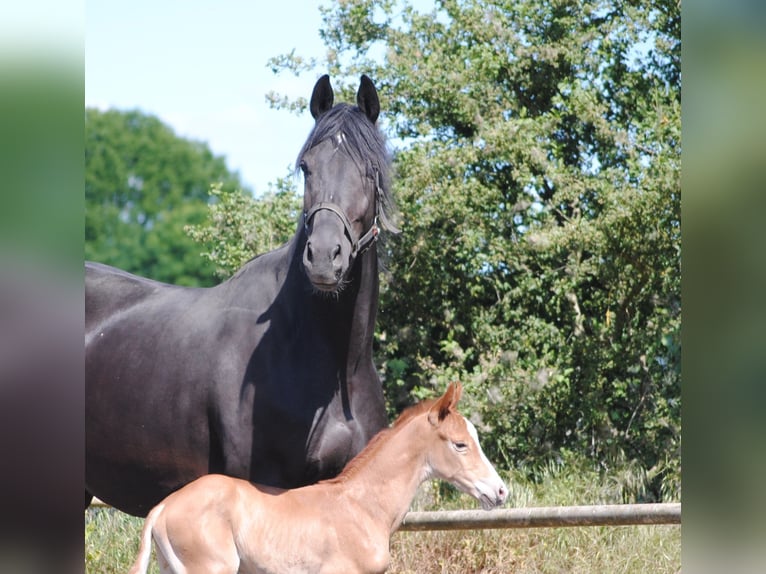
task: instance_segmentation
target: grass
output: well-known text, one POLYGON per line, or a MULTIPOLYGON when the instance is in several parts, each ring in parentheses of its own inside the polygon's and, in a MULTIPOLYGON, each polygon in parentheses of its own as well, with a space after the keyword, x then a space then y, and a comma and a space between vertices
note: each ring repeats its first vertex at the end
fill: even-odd
POLYGON ((598 572, 621 573, 677 573, 680 569, 680 528, 676 526, 635 526, 622 527, 547 528, 518 530, 495 530, 464 532, 399 532, 394 535, 391 546, 392 562, 389 572, 403 574, 481 573, 486 574, 533 573, 589 573, 598 572))
MULTIPOLYGON (((90 508, 85 511, 85 569, 87 574, 124 574, 129 570, 137 555, 141 530, 143 526, 143 519, 131 516, 112 508, 90 508)), ((159 574, 159 569, 153 558, 148 572, 152 574, 159 574)))
MULTIPOLYGON (((403 574, 588 573, 592 572, 674 574, 681 570, 681 526, 579 527, 439 532, 398 532, 392 537, 390 573, 403 574)), ((616 473, 604 478, 593 472, 561 466, 550 466, 529 476, 513 473, 507 476, 511 492, 508 507, 596 504, 628 503, 636 485, 632 477, 616 473)), ((113 509, 93 508, 85 512, 86 573, 91 574, 125 574, 135 559, 143 520, 126 515, 113 509)), ((477 505, 468 497, 441 483, 424 484, 412 508, 422 510, 473 508, 477 505)), ((159 573, 153 560, 149 572, 159 573)))

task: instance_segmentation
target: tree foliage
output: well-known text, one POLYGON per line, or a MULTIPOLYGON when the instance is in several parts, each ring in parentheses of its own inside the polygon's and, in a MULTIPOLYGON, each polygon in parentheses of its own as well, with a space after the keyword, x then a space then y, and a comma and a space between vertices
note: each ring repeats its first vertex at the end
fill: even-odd
POLYGON ((215 157, 206 144, 181 138, 157 118, 138 111, 129 111, 86 109, 85 128, 85 254, 86 258, 110 264, 141 275, 172 283, 190 285, 209 285, 214 281, 213 265, 199 256, 199 246, 182 230, 186 224, 200 224, 205 220, 209 185, 221 181, 224 190, 230 191, 241 187, 238 176, 229 172, 222 157, 215 157))
POLYGON ((287 241, 294 233, 300 212, 301 204, 292 178, 279 178, 276 185, 257 198, 245 192, 224 193, 221 185, 214 185, 209 192, 217 201, 210 205, 206 222, 202 224, 187 225, 185 229, 192 239, 208 247, 201 255, 216 265, 216 274, 220 277, 227 277, 255 255, 271 251, 287 241))
MULTIPOLYGON (((466 406, 492 446, 492 457, 515 467, 574 456, 588 458, 603 467, 639 465, 650 486, 648 497, 679 496, 680 467, 680 80, 680 4, 675 0, 639 2, 544 0, 532 2, 441 0, 426 14, 400 1, 336 0, 323 10, 326 59, 303 59, 292 53, 272 59, 273 68, 295 73, 329 71, 348 99, 360 73, 368 73, 379 86, 386 129, 395 143, 396 189, 402 234, 388 243, 388 271, 381 294, 377 352, 392 411, 458 377, 466 387, 466 406)), ((276 105, 299 110, 304 103, 272 97, 276 105)))

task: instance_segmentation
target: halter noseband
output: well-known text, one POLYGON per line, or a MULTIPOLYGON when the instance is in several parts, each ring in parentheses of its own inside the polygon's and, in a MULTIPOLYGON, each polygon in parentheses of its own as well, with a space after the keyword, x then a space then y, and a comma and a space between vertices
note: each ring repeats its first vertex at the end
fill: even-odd
POLYGON ((346 233, 351 243, 351 256, 354 257, 365 252, 376 240, 379 233, 378 219, 379 209, 379 175, 376 169, 375 173, 376 177, 375 217, 369 230, 357 239, 355 239, 353 229, 347 216, 339 206, 331 202, 320 202, 316 204, 310 209, 304 212, 304 228, 308 234, 308 227, 313 217, 318 211, 327 210, 338 216, 343 224, 346 233))

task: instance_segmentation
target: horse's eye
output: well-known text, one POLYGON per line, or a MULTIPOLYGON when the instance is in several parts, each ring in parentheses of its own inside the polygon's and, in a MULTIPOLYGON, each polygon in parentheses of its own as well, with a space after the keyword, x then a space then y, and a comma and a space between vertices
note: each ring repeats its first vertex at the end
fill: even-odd
POLYGON ((306 165, 305 161, 301 161, 299 165, 300 168, 304 175, 308 175, 309 172, 307 164, 306 165))
POLYGON ((459 442, 459 441, 453 443, 454 448, 459 452, 463 452, 467 450, 468 446, 465 442, 459 442))

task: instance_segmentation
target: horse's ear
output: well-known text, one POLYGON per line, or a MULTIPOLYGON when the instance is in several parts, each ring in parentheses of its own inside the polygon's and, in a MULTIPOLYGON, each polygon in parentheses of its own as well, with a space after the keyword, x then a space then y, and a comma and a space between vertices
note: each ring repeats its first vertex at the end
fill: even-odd
POLYGON ((443 395, 431 408, 428 415, 429 422, 435 426, 442 422, 450 412, 455 410, 457 404, 462 394, 462 387, 461 383, 456 381, 451 383, 443 395))
POLYGON ((332 108, 334 99, 334 94, 330 82, 329 75, 325 74, 315 83, 310 102, 310 110, 312 117, 316 120, 323 114, 332 108))
POLYGON ((380 110, 380 104, 376 88, 370 78, 362 74, 359 89, 357 93, 357 106, 363 111, 370 121, 374 124, 378 117, 380 110))

